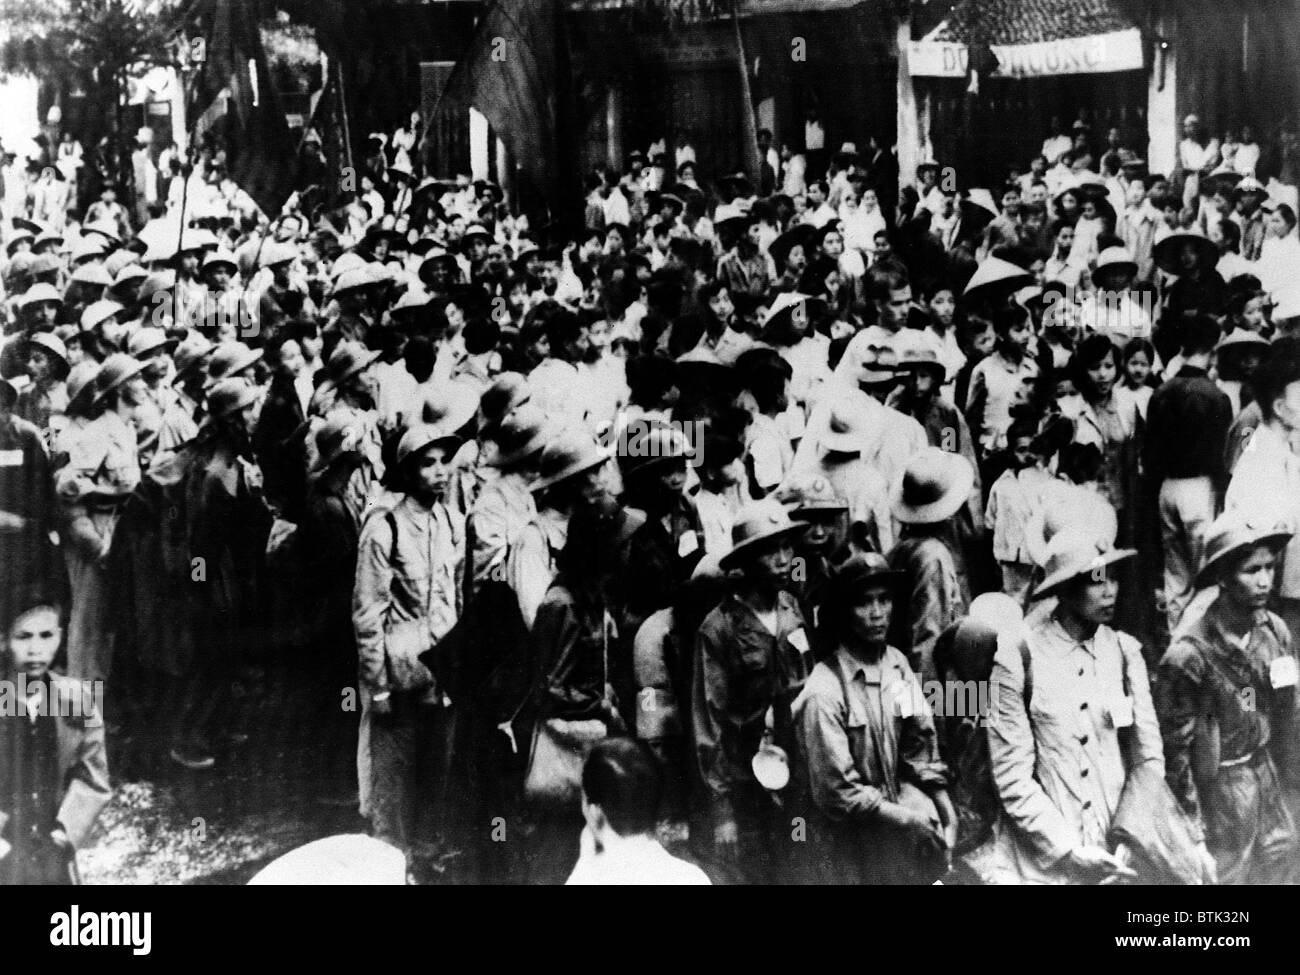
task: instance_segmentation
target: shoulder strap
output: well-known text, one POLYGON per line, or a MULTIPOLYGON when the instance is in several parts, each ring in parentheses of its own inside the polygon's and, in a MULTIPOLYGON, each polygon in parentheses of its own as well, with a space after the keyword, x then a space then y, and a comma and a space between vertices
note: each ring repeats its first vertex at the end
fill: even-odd
POLYGON ((1028 716, 1032 695, 1033 675, 1032 666, 1032 655, 1026 639, 1020 638, 1019 647, 1022 661, 1023 675, 1023 685, 1022 696, 1026 713, 1028 716))

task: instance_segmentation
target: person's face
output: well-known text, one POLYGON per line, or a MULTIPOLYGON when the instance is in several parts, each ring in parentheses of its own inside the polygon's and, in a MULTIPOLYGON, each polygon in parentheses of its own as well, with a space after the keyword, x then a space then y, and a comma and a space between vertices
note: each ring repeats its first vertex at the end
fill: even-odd
POLYGON ((1242 143, 1249 144, 1255 142, 1255 133, 1252 126, 1246 125, 1242 127, 1242 134, 1241 139, 1242 143))
POLYGON ((847 513, 840 509, 808 509, 800 512, 793 517, 809 526, 798 543, 801 550, 829 556, 843 546, 848 534, 847 513))
POLYGON ((622 233, 619 229, 612 229, 607 232, 605 240, 605 248, 607 252, 614 253, 618 253, 622 251, 624 245, 622 233))
POLYGON ((1144 385, 1151 371, 1151 364, 1145 351, 1132 354, 1126 364, 1126 372, 1129 383, 1134 389, 1144 385))
POLYGON ((1091 624, 1105 624, 1113 620, 1118 586, 1112 568, 1108 567, 1076 578, 1060 590, 1060 602, 1081 619, 1091 624))
POLYGON ((216 292, 223 292, 227 289, 231 277, 229 269, 223 265, 215 265, 207 269, 205 275, 211 289, 216 292))
POLYGON ((708 300, 709 307, 720 322, 729 322, 734 314, 734 306, 726 289, 722 288, 708 300))
POLYGON ((1019 214, 1021 201, 1019 192, 1015 190, 1009 190, 1002 196, 1002 207, 1005 213, 1010 216, 1015 216, 1019 214))
POLYGON ((465 324, 466 319, 463 310, 454 302, 449 302, 445 308, 445 316, 447 320, 450 332, 454 334, 460 331, 465 324))
POLYGON ((1260 349, 1248 347, 1237 354, 1238 369, 1245 380, 1251 380, 1263 361, 1263 353, 1260 349))
POLYGON ((1108 147, 1114 149, 1118 148, 1121 143, 1120 133, 1117 128, 1113 127, 1108 130, 1106 138, 1108 147))
POLYGON ((1178 259, 1178 265, 1182 273, 1188 273, 1196 269, 1198 261, 1197 256, 1197 248, 1190 242, 1186 242, 1182 246, 1179 252, 1178 259))
POLYGON ((1033 449, 1033 440, 1029 437, 1018 437, 1011 445, 1012 458, 1017 470, 1021 470, 1031 467, 1035 462, 1035 455, 1033 449))
POLYGON ((886 586, 877 584, 870 584, 862 594, 861 598, 853 604, 849 619, 851 634, 862 642, 872 646, 878 646, 884 643, 887 637, 893 602, 891 590, 886 586))
POLYGON ((1083 204, 1082 211, 1083 219, 1093 220, 1097 218, 1097 210, 1096 203, 1092 200, 1088 200, 1083 204))
POLYGON ((239 427, 246 437, 252 437, 257 425, 261 407, 260 399, 248 404, 238 411, 237 418, 239 427))
POLYGON ((298 377, 306 369, 306 362, 299 344, 296 340, 287 340, 281 346, 279 351, 278 362, 279 367, 283 373, 291 377, 298 377))
POLYGON ((956 197, 951 194, 944 194, 942 200, 941 215, 946 218, 951 216, 955 209, 956 197))
POLYGON ((34 325, 39 328, 46 327, 52 327, 57 321, 60 306, 54 302, 39 302, 32 312, 34 325))
POLYGON ((991 353, 996 343, 996 333, 991 325, 981 331, 976 333, 972 337, 972 347, 975 352, 980 355, 987 355, 991 353))
POLYGON ((791 247, 787 255, 786 262, 786 269, 796 273, 800 273, 807 267, 807 259, 802 245, 796 245, 791 247))
POLYGON ((1195 138, 1198 133, 1198 123, 1194 121, 1185 121, 1183 125, 1183 134, 1185 138, 1195 138))
POLYGON ((165 353, 159 351, 147 360, 141 374, 145 381, 146 385, 152 389, 157 389, 168 374, 168 360, 165 353))
POLYGON ((1258 545, 1221 576, 1219 584, 1221 591, 1230 601, 1240 607, 1255 610, 1265 608, 1271 595, 1276 567, 1276 556, 1268 546, 1258 545))
POLYGON ((617 502, 610 482, 609 464, 601 464, 576 476, 575 487, 577 498, 584 505, 594 510, 605 512, 610 511, 617 502))
POLYGON ((146 401, 148 394, 146 383, 142 375, 137 375, 124 383, 121 387, 121 398, 123 402, 132 407, 140 406, 146 401))
POLYGON ((1058 401, 1068 399, 1078 395, 1072 378, 1065 377, 1057 380, 1055 384, 1054 393, 1054 398, 1058 401))
POLYGON ((1266 223, 1269 234, 1275 238, 1281 238, 1286 236, 1290 229, 1286 221, 1280 212, 1274 211, 1268 215, 1266 223))
POLYGON ((1274 401, 1274 412, 1279 421, 1289 430, 1295 430, 1300 429, 1300 379, 1287 385, 1282 395, 1274 401))
MULTIPOLYGON (((860 203, 861 207, 868 213, 876 211, 879 206, 877 195, 874 189, 866 188, 861 192, 860 203)), ((945 201, 953 201, 954 197, 945 197, 945 201)), ((947 209, 947 213, 951 213, 951 205, 947 209)))
POLYGON ((1087 371, 1089 378, 1101 397, 1105 397, 1112 391, 1116 375, 1116 369, 1113 354, 1108 354, 1099 362, 1089 367, 1087 371))
POLYGON ((314 335, 303 335, 298 341, 301 352, 306 361, 315 361, 321 354, 323 347, 323 341, 318 334, 314 335))
POLYGON ((444 496, 450 479, 451 469, 449 464, 451 453, 448 445, 439 443, 428 447, 422 451, 412 463, 412 469, 414 492, 428 499, 439 500, 444 496))
POLYGON ((1257 331, 1264 328, 1264 298, 1253 298, 1247 302, 1242 310, 1242 328, 1257 331))
POLYGON ((49 381, 52 375, 52 364, 47 353, 40 348, 32 348, 28 355, 27 372, 33 383, 40 385, 49 381))
POLYGON ((88 358, 88 354, 82 345, 80 341, 71 341, 66 345, 68 363, 69 367, 74 367, 88 358))
POLYGON ((656 475, 659 497, 666 499, 673 499, 684 495, 687 482, 686 462, 682 460, 681 462, 663 463, 659 465, 659 469, 656 475))
POLYGON ((612 328, 608 321, 603 319, 593 322, 588 329, 588 344, 591 351, 601 353, 608 350, 612 328))
POLYGON ((1018 348, 1023 351, 1028 348, 1032 334, 1029 324, 1025 321, 1021 321, 1010 326, 1007 331, 1007 339, 1009 344, 1014 348, 1018 348))
POLYGON ((754 553, 750 571, 746 574, 759 583, 772 588, 780 589, 788 585, 794 556, 793 546, 789 538, 781 538, 759 547, 754 553))
POLYGON ((807 191, 807 202, 810 207, 815 208, 824 202, 825 196, 820 184, 815 183, 808 186, 807 191))
POLYGON ((929 309, 933 318, 940 324, 945 327, 951 326, 955 313, 955 300, 952 292, 946 289, 936 292, 929 301, 929 309))
POLYGON ((933 372, 927 368, 912 368, 906 374, 908 388, 913 398, 922 399, 929 397, 936 389, 936 378, 933 372))
POLYGON ((184 251, 179 256, 178 262, 180 272, 185 275, 191 277, 197 276, 200 266, 200 254, 196 251, 184 251))
POLYGON ((890 254, 891 250, 887 233, 882 231, 875 234, 873 238, 873 243, 875 247, 877 258, 882 258, 890 254))
POLYGON ((19 617, 10 628, 8 635, 8 649, 11 667, 31 679, 40 678, 48 671, 57 653, 62 637, 62 632, 57 613, 50 607, 40 607, 29 610, 19 617))
POLYGON ((839 258, 844 252, 843 238, 840 233, 833 231, 826 234, 823 239, 822 248, 824 254, 829 257, 835 259, 839 258))
POLYGON ((1058 255, 1063 255, 1068 254, 1073 244, 1075 236, 1075 229, 1071 226, 1067 225, 1060 228, 1056 238, 1056 244, 1058 255))
POLYGON ((896 331, 902 328, 906 323, 908 311, 912 303, 913 297, 910 285, 904 285, 901 289, 891 290, 889 300, 882 302, 877 302, 881 325, 892 331, 896 331))
POLYGON ((1036 177, 1041 177, 1045 174, 1047 167, 1047 162, 1045 157, 1039 156, 1031 160, 1031 171, 1036 177))
POLYGON ((695 181, 695 171, 693 166, 686 166, 681 172, 680 178, 681 178, 683 182, 692 183, 695 181))
POLYGON ((792 199, 793 212, 797 216, 801 216, 807 213, 808 209, 808 199, 806 195, 802 194, 797 194, 792 199))

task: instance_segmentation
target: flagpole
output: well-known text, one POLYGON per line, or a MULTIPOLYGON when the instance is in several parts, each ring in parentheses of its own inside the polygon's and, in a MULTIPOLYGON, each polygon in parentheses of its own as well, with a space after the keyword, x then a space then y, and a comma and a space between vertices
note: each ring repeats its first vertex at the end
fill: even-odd
POLYGON ((745 168, 750 170, 756 188, 761 187, 762 181, 762 162, 759 155, 757 140, 757 127, 755 122, 746 51, 743 40, 738 12, 739 0, 733 0, 731 12, 740 74, 741 96, 743 104, 742 120, 742 136, 745 143, 743 156, 745 168))
POLYGON ((336 68, 345 144, 347 164, 355 179, 356 173, 354 164, 346 93, 341 58, 336 58, 336 68))

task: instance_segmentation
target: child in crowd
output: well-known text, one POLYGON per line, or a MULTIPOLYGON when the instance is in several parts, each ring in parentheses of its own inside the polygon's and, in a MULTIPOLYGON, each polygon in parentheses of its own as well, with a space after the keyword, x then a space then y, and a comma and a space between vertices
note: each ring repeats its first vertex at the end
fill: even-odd
POLYGON ((1122 381, 1115 389, 1115 397, 1121 401, 1126 412, 1132 407, 1145 422, 1149 400, 1157 385, 1152 373, 1155 357, 1154 347, 1146 339, 1134 338, 1124 348, 1122 354, 1122 381))
POLYGON ((1033 576, 1034 564, 1025 546, 1025 527, 1032 515, 1042 507, 1044 490, 1051 478, 1045 469, 1040 447, 1036 442, 1036 423, 1028 417, 1015 419, 1008 431, 1008 458, 1010 465, 991 487, 986 514, 986 524, 991 527, 993 539, 993 554, 1001 569, 1003 591, 1024 605, 1033 576))

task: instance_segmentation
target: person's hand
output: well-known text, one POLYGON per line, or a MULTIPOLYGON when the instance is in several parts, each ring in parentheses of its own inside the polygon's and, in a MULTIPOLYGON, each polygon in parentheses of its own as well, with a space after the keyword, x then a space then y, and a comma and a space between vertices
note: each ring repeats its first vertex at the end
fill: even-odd
POLYGON ((739 831, 738 826, 734 820, 727 820, 717 824, 714 829, 714 844, 725 851, 734 853, 738 846, 739 838, 739 831))
POLYGON ((1116 879, 1121 875, 1133 875, 1133 871, 1124 864, 1118 857, 1101 847, 1093 845, 1081 845, 1071 850, 1067 857, 1071 865, 1082 874, 1099 882, 1116 879))
POLYGON ((931 797, 935 803, 942 826, 942 834, 946 848, 950 867, 952 851, 956 846, 957 838, 958 817, 955 807, 946 790, 940 790, 931 797))
POLYGON ((1215 885, 1217 881, 1217 862, 1203 841, 1196 848, 1202 871, 1202 877, 1206 885, 1215 885))
POLYGON ((383 692, 372 697, 370 710, 373 716, 386 716, 391 715, 393 710, 390 692, 383 692))

